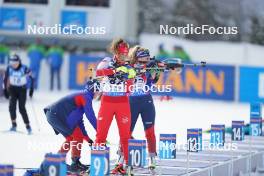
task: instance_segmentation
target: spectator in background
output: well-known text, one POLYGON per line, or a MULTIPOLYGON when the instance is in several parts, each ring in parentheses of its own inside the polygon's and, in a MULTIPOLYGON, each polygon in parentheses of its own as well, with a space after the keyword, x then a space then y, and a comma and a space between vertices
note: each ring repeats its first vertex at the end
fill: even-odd
POLYGON ((2 65, 6 65, 7 63, 7 62, 9 55, 10 51, 8 47, 6 45, 2 44, 0 44, 0 64, 2 65))
MULTIPOLYGON (((6 45, 2 44, 0 44, 0 96, 4 95, 3 94, 3 89, 2 87, 4 75, 6 66, 8 62, 8 59, 10 51, 8 47, 6 45)), ((0 42, 3 42, 4 38, 0 38, 0 42)))
POLYGON ((54 77, 56 73, 57 81, 57 87, 59 91, 61 88, 61 79, 60 74, 61 68, 63 61, 63 56, 64 52, 62 48, 59 46, 57 46, 57 42, 54 42, 54 45, 50 47, 47 53, 48 65, 49 63, 50 69, 50 90, 53 90, 54 84, 54 77))
POLYGON ((36 39, 36 43, 30 45, 27 50, 29 61, 30 59, 30 70, 32 71, 32 75, 35 81, 33 82, 35 83, 34 86, 35 90, 38 86, 39 74, 41 66, 41 62, 45 55, 45 48, 42 44, 41 46, 41 41, 40 39, 36 39))
POLYGON ((159 50, 156 56, 156 60, 157 59, 161 61, 168 58, 169 57, 169 53, 164 49, 164 45, 161 43, 159 46, 159 50))
POLYGON ((191 62, 191 58, 190 57, 181 46, 176 45, 173 47, 173 51, 171 55, 172 58, 179 58, 184 62, 191 62))

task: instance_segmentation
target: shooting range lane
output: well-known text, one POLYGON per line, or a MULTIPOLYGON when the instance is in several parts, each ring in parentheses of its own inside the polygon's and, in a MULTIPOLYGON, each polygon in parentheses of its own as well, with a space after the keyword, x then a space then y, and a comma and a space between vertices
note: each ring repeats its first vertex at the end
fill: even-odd
MULTIPOLYGON (((237 175, 242 172, 244 173, 252 171, 260 170, 263 162, 264 152, 264 136, 253 136, 251 143, 251 150, 250 147, 250 136, 245 136, 245 141, 232 141, 232 144, 236 144, 237 148, 233 151, 229 150, 210 150, 205 146, 205 150, 197 152, 189 152, 189 167, 188 174, 194 176, 201 176, 210 174, 210 171, 214 175, 230 175, 231 171, 233 175, 237 175), (230 170, 233 168, 233 171, 230 170)), ((157 161, 157 167, 156 172, 161 175, 187 175, 187 154, 186 150, 176 150, 176 159, 163 159, 157 161)), ((149 171, 148 168, 134 168, 134 175, 149 175, 149 171)), ((231 135, 226 134, 226 145, 231 145, 231 135)), ((111 168, 114 168, 115 161, 111 160, 111 168)))

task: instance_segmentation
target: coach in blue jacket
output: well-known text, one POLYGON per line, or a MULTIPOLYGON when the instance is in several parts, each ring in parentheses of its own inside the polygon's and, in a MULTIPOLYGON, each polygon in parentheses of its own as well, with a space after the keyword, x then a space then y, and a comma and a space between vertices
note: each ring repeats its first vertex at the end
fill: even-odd
POLYGON ((89 137, 85 129, 83 121, 83 115, 84 113, 96 131, 96 119, 92 105, 92 101, 94 94, 95 86, 99 84, 96 80, 89 80, 86 86, 86 89, 82 92, 69 95, 63 98, 51 105, 45 108, 44 111, 48 121, 54 130, 56 134, 62 134, 66 139, 58 153, 67 153, 72 147, 72 156, 71 154, 72 159, 71 170, 81 171, 82 170, 86 170, 87 166, 83 165, 80 161, 81 147, 84 139, 90 144, 94 143, 89 137))

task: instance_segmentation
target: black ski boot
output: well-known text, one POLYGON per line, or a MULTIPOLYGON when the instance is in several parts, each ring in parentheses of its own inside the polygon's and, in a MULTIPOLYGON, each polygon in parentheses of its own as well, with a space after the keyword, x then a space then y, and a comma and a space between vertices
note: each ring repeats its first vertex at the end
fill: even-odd
POLYGON ((72 161, 72 163, 70 167, 70 171, 73 172, 77 173, 82 172, 87 172, 89 169, 90 168, 89 165, 85 165, 80 162, 79 158, 73 158, 72 161))
POLYGON ((26 124, 26 128, 29 136, 30 135, 32 134, 32 129, 30 125, 28 124, 26 124))
POLYGON ((11 126, 10 131, 14 132, 18 131, 15 129, 17 129, 17 125, 16 122, 12 122, 12 128, 11 126))

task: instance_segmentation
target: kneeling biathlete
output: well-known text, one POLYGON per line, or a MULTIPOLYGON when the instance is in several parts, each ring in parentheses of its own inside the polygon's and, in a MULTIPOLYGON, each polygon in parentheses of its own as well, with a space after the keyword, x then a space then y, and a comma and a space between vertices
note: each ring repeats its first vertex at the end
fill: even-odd
POLYGON ((85 90, 82 92, 69 95, 61 99, 53 104, 49 106, 44 109, 45 114, 49 123, 52 127, 57 135, 60 133, 67 139, 62 145, 58 153, 63 153, 67 154, 70 149, 72 149, 71 157, 72 159, 72 163, 70 167, 71 171, 79 172, 80 171, 87 170, 89 166, 83 165, 80 161, 81 149, 83 140, 86 140, 91 146, 93 142, 88 135, 85 128, 83 121, 83 115, 84 113, 96 131, 97 123, 92 104, 95 89, 98 82, 95 80, 90 80, 87 84, 85 90))

